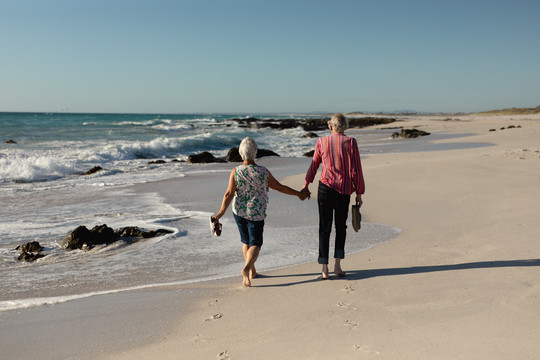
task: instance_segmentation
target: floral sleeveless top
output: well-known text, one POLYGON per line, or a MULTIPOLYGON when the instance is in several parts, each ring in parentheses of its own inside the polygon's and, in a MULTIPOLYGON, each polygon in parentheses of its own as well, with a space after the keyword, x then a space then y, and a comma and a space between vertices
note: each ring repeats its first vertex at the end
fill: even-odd
POLYGON ((269 171, 265 167, 256 165, 240 165, 235 168, 234 178, 236 185, 236 191, 234 196, 232 209, 234 214, 240 217, 253 221, 260 221, 265 219, 268 200, 268 189, 269 171))

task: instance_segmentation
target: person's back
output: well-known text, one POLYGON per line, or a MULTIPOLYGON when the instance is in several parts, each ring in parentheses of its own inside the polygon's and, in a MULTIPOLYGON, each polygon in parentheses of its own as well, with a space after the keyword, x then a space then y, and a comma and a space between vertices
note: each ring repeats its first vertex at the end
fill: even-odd
POLYGON ((319 156, 322 167, 321 182, 341 193, 352 193, 355 188, 353 182, 357 174, 357 170, 359 166, 356 162, 358 158, 356 156, 358 147, 355 139, 342 133, 336 133, 319 139, 317 146, 317 154, 314 156, 319 156))
POLYGON ((254 221, 264 220, 266 216, 266 209, 268 201, 268 188, 269 172, 265 167, 256 165, 239 165, 235 169, 234 179, 236 183, 236 191, 233 203, 233 213, 241 217, 254 221))

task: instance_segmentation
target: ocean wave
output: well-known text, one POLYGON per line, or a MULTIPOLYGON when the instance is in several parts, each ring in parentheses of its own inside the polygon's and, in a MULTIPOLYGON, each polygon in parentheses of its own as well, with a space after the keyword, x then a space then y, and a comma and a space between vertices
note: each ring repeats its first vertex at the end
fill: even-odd
POLYGON ((7 158, 0 158, 0 181, 4 182, 8 181, 19 182, 30 182, 54 180, 64 176, 76 173, 76 170, 73 164, 67 163, 62 159, 54 156, 15 156, 7 158))
POLYGON ((155 122, 160 121, 162 120, 160 119, 152 119, 154 120, 140 121, 124 121, 112 123, 111 125, 116 126, 127 126, 125 125, 132 126, 146 126, 153 125, 155 122))
POLYGON ((166 124, 160 124, 152 126, 152 128, 159 130, 168 131, 175 131, 188 129, 192 129, 195 125, 187 124, 178 123, 180 124, 173 124, 175 125, 164 123, 166 124))

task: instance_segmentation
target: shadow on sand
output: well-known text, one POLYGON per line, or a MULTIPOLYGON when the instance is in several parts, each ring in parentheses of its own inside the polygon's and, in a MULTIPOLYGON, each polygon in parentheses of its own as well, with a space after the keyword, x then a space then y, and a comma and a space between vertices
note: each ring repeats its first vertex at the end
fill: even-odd
MULTIPOLYGON (((512 260, 490 261, 476 262, 448 265, 439 265, 393 268, 357 270, 348 270, 346 277, 340 278, 331 274, 330 280, 358 280, 385 276, 408 275, 435 272, 476 269, 500 268, 517 267, 523 267, 540 266, 540 259, 528 259, 526 260, 512 260)), ((268 285, 259 285, 255 282, 252 286, 257 287, 282 287, 322 281, 317 278, 321 273, 306 273, 304 274, 278 275, 274 276, 270 275, 260 275, 261 279, 268 278, 306 277, 310 278, 305 280, 268 285)))

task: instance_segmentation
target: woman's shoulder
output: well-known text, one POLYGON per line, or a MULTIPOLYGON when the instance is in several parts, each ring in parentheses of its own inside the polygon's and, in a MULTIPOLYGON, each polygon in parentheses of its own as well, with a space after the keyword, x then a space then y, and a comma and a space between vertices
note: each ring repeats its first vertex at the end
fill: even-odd
POLYGON ((257 170, 264 173, 269 173, 269 170, 264 166, 260 165, 256 165, 257 170))

